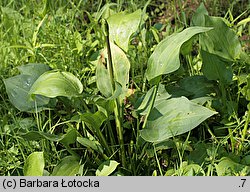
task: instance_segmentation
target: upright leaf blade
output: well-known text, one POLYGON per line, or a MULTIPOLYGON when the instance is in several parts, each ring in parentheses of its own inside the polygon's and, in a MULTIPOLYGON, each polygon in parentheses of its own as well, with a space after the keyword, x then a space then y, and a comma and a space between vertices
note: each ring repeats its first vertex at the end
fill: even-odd
POLYGON ((45 167, 44 158, 43 152, 32 152, 34 153, 30 154, 25 162, 24 167, 24 175, 27 176, 41 176, 43 175, 44 165, 45 167))
POLYGON ((189 131, 193 129, 205 120, 216 113, 216 112, 210 110, 204 107, 190 101, 184 97, 174 98, 160 102, 159 104, 155 105, 150 114, 146 125, 145 129, 141 130, 141 135, 144 140, 151 142, 159 142, 167 139, 184 133, 189 131))
POLYGON ((128 51, 128 45, 130 36, 136 31, 140 23, 141 15, 141 10, 138 10, 130 14, 126 14, 123 12, 115 14, 109 17, 107 21, 109 26, 109 32, 110 40, 113 41, 121 48, 126 52, 128 51))
POLYGON ((191 23, 194 26, 205 26, 205 15, 208 15, 208 12, 204 5, 204 3, 202 2, 195 12, 192 18, 191 23))
POLYGON ((180 67, 180 63, 179 56, 181 46, 187 41, 195 35, 201 33, 206 32, 212 29, 213 28, 201 27, 190 27, 179 33, 169 36, 160 42, 156 47, 153 53, 150 57, 148 61, 148 67, 146 72, 146 76, 149 81, 164 74, 167 74, 175 71, 180 67))
POLYGON ((112 86, 110 77, 108 69, 103 65, 105 64, 100 61, 102 60, 99 60, 97 64, 96 71, 96 79, 97 87, 102 94, 107 98, 112 96, 112 86))
POLYGON ((79 79, 72 74, 68 72, 58 72, 53 71, 51 72, 47 72, 40 76, 36 81, 31 88, 30 93, 32 95, 42 95, 50 98, 54 98, 58 96, 64 96, 70 98, 74 96, 78 96, 83 90, 83 86, 79 79))
MULTIPOLYGON (((120 89, 120 84, 122 88, 122 96, 120 97, 124 97, 127 91, 128 81, 129 83, 129 77, 130 63, 126 55, 119 47, 112 43, 110 43, 112 59, 114 80, 119 83, 119 87, 117 84, 115 88, 120 89)), ((97 86, 101 93, 106 97, 111 97, 112 95, 112 88, 109 70, 103 65, 103 62, 99 62, 97 66, 96 73, 97 82, 97 86)), ((106 58, 108 63, 107 51, 106 47, 102 52, 102 57, 106 58)))

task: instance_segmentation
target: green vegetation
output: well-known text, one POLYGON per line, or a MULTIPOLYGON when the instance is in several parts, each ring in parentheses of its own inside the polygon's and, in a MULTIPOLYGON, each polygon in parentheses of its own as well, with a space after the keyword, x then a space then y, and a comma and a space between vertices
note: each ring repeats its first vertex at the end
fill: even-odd
POLYGON ((58 0, 54 1, 42 0, 19 1, 3 0, 0 4, 0 64, 0 175, 95 175, 99 176, 112 175, 158 175, 175 176, 250 175, 250 80, 249 67, 250 63, 249 50, 250 21, 249 16, 250 5, 245 1, 152 1, 104 1, 58 0))

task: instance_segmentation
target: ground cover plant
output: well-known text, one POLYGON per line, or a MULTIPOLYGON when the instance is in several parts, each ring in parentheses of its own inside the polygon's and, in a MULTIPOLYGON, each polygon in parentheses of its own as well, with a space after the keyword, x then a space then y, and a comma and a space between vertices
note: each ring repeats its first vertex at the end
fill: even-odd
POLYGON ((67 175, 154 175, 177 176, 250 175, 250 132, 249 123, 250 119, 249 32, 249 3, 242 1, 229 2, 211 1, 119 1, 115 2, 105 1, 46 1, 1 1, 1 26, 0 31, 1 37, 0 72, 1 76, 0 125, 0 175, 67 175), (217 9, 211 9, 212 4, 217 9))

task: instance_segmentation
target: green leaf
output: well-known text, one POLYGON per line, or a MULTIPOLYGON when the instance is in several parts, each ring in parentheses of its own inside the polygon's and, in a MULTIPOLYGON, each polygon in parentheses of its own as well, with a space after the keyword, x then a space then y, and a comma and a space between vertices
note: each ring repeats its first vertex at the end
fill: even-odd
POLYGON ((141 130, 141 135, 143 139, 149 142, 159 142, 167 139, 187 132, 193 129, 197 126, 202 122, 216 113, 216 112, 210 110, 204 107, 190 101, 184 97, 174 98, 167 100, 161 102, 155 105, 150 114, 146 125, 145 129, 141 130))
POLYGON ((63 158, 55 168, 53 169, 52 176, 74 176, 79 172, 80 166, 79 159, 77 157, 73 156, 68 156, 64 158, 63 158))
POLYGON ((234 61, 236 59, 240 57, 241 51, 241 47, 240 42, 235 32, 226 25, 223 19, 224 18, 216 17, 212 17, 204 14, 205 24, 201 26, 208 27, 213 27, 213 30, 212 30, 200 35, 200 40, 201 48, 205 51, 216 55, 228 60, 234 61))
POLYGON ((187 91, 191 94, 192 98, 197 98, 206 96, 214 92, 214 87, 212 82, 207 80, 207 78, 203 76, 189 76, 191 77, 187 77, 180 80, 179 85, 181 88, 187 91))
POLYGON ((235 162, 231 159, 227 157, 223 157, 220 161, 215 167, 216 167, 216 169, 218 176, 223 176, 230 175, 228 176, 236 175, 234 176, 238 175, 245 176, 250 174, 250 166, 248 166, 235 162))
POLYGON ((208 15, 208 12, 204 5, 204 3, 202 2, 195 12, 192 18, 191 23, 192 26, 205 26, 205 15, 208 15))
POLYGON ((62 136, 61 137, 60 142, 64 144, 65 146, 69 146, 71 144, 75 143, 77 138, 77 130, 74 128, 69 128, 66 133, 67 134, 65 134, 62 136))
POLYGON ((109 175, 116 169, 119 164, 119 163, 113 160, 109 160, 104 162, 98 167, 98 169, 96 171, 96 176, 107 176, 109 175))
POLYGON ((204 75, 210 80, 218 80, 224 84, 230 84, 232 81, 233 76, 232 65, 231 67, 232 62, 228 61, 227 61, 219 56, 215 55, 216 54, 209 53, 205 51, 201 50, 201 54, 203 62, 202 67, 202 69, 201 69, 204 75))
POLYGON ((64 145, 68 145, 76 142, 77 133, 76 129, 72 128, 69 129, 68 129, 66 134, 56 135, 44 132, 38 131, 30 131, 26 133, 20 133, 20 136, 28 140, 37 141, 44 139, 49 140, 55 142, 60 142, 64 144, 64 145))
POLYGON ((81 94, 83 90, 83 86, 79 79, 72 74, 68 72, 53 71, 51 72, 47 72, 40 76, 33 85, 29 93, 31 95, 42 95, 50 98, 54 98, 58 96, 64 96, 70 98, 75 96, 79 96, 79 94, 81 94))
POLYGON ((95 129, 99 129, 104 121, 107 119, 106 115, 102 112, 101 111, 97 111, 97 112, 93 114, 91 113, 85 113, 80 115, 81 120, 90 125, 95 129))
POLYGON ((37 131, 30 131, 26 133, 20 133, 20 136, 28 140, 37 141, 42 139, 46 139, 51 141, 55 141, 56 142, 61 140, 62 139, 61 136, 56 135, 43 132, 37 131))
POLYGON ((6 86, 6 91, 10 100, 10 101, 15 107, 21 111, 33 112, 37 109, 38 111, 42 110, 43 107, 49 103, 50 99, 43 96, 37 95, 34 100, 30 100, 29 92, 33 84, 37 79, 37 78, 45 72, 51 69, 50 68, 50 67, 44 64, 37 64, 31 63, 26 65, 18 67, 18 68, 21 73, 21 74, 4 80, 5 88, 6 86))
POLYGON ((179 56, 181 46, 195 35, 204 32, 211 30, 213 28, 199 27, 190 27, 181 32, 167 37, 158 44, 155 49, 153 53, 150 57, 148 61, 148 67, 146 72, 146 76, 149 81, 164 74, 167 74, 175 71, 180 67, 180 63, 179 56))
POLYGON ((77 137, 77 141, 82 145, 88 148, 90 148, 98 152, 99 153, 103 153, 103 150, 101 145, 98 141, 94 140, 96 141, 89 140, 91 139, 81 137, 77 137))
MULTIPOLYGON (((129 80, 129 77, 130 63, 126 55, 119 47, 112 43, 110 43, 111 49, 112 58, 113 68, 114 81, 118 83, 118 87, 116 83, 116 89, 120 89, 120 85, 121 85, 122 89, 122 95, 119 97, 123 98, 127 92, 127 88, 129 80)), ((97 86, 101 93, 107 98, 112 96, 112 88, 109 70, 104 66, 108 65, 101 60, 106 57, 106 61, 109 62, 108 59, 107 52, 107 48, 106 48, 102 51, 101 56, 101 58, 98 64, 97 65, 96 74, 96 78, 97 86)), ((118 91, 120 95, 120 90, 118 91)))
POLYGON ((242 89, 241 91, 245 98, 249 101, 250 101, 250 74, 246 76, 245 79, 244 83, 246 83, 246 84, 242 89))
POLYGON ((148 90, 143 99, 141 103, 136 110, 137 110, 137 112, 143 115, 144 114, 148 111, 146 110, 148 109, 153 97, 154 89, 154 87, 153 87, 149 90, 148 90), (142 113, 143 112, 145 113, 142 113))
POLYGON ((195 150, 191 151, 188 157, 189 162, 191 162, 196 163, 201 165, 204 161, 205 162, 206 157, 207 159, 207 146, 203 143, 199 143, 195 145, 195 150))
POLYGON ((98 90, 107 98, 112 96, 112 85, 109 72, 105 65, 107 64, 105 63, 103 63, 100 58, 97 64, 96 71, 96 81, 98 90))
POLYGON ((33 153, 29 155, 25 162, 24 167, 24 176, 41 176, 43 175, 44 165, 45 167, 44 158, 43 152, 33 152, 33 153))
POLYGON ((107 98, 107 100, 113 100, 117 98, 122 94, 123 94, 122 85, 119 83, 115 81, 115 90, 112 96, 107 98))
POLYGON ((128 45, 130 36, 136 31, 140 23, 141 17, 141 10, 138 10, 130 14, 126 14, 123 12, 118 13, 113 15, 109 17, 107 21, 109 26, 109 32, 110 40, 113 41, 121 48, 126 52, 128 51, 128 45))
MULTIPOLYGON (((151 104, 153 95, 154 87, 153 87, 149 90, 148 90, 143 99, 140 105, 136 110, 140 115, 145 115, 147 114, 151 104)), ((171 97, 171 96, 166 90, 164 85, 160 84, 159 85, 155 101, 155 104, 157 104, 164 100, 165 100, 171 97)))
POLYGON ((27 75, 33 76, 37 78, 45 72, 50 70, 50 67, 49 66, 45 64, 35 63, 28 63, 30 64, 23 65, 18 67, 18 69, 22 74, 27 75))
POLYGON ((250 166, 250 155, 246 155, 246 156, 242 158, 241 163, 245 164, 246 165, 250 166))
POLYGON ((201 166, 197 164, 190 164, 188 165, 189 164, 185 165, 182 167, 183 171, 183 175, 186 176, 205 176, 205 173, 201 166))

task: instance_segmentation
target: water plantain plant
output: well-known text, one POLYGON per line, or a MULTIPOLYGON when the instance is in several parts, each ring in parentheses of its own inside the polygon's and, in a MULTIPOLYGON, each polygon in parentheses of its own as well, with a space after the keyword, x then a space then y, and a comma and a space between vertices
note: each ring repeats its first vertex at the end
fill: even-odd
MULTIPOLYGON (((225 156, 219 164, 214 161, 221 145, 210 128, 211 118, 221 118, 221 123, 227 125, 227 121, 236 109, 231 107, 232 99, 226 88, 233 83, 234 72, 232 68, 234 63, 249 63, 248 56, 242 51, 240 43, 235 32, 226 24, 222 18, 209 16, 203 4, 197 10, 192 19, 191 26, 166 37, 151 49, 145 44, 147 40, 145 36, 147 16, 144 10, 138 10, 132 13, 122 12, 117 13, 112 9, 112 4, 108 4, 94 17, 98 29, 104 41, 100 40, 103 49, 94 52, 95 58, 91 60, 94 72, 91 82, 93 93, 89 91, 88 83, 83 83, 71 73, 51 68, 46 64, 29 63, 18 68, 21 74, 4 80, 7 93, 12 104, 21 111, 32 113, 37 117, 37 130, 27 130, 19 133, 24 139, 37 141, 42 140, 59 143, 67 150, 68 154, 49 172, 45 170, 44 155, 45 151, 32 153, 27 159, 24 166, 24 175, 81 175, 85 174, 106 175, 133 175, 150 174, 157 175, 157 171, 153 172, 150 166, 156 166, 144 158, 154 157, 160 175, 211 175, 215 168, 219 176, 225 174, 223 162, 227 162, 229 168, 234 168, 238 166, 238 172, 246 174, 250 174, 250 167, 225 156), (67 123, 68 127, 65 133, 56 134, 52 125, 48 132, 39 122, 39 113, 54 110, 59 102, 73 106, 74 111, 67 123), (201 124, 216 142, 218 147, 196 145, 193 149, 189 144, 190 131, 196 128, 200 129, 201 124), (164 166, 168 168, 168 164, 163 162, 164 158, 159 159, 158 156, 164 157, 163 152, 169 149, 176 150, 180 161, 179 169, 171 167, 164 172, 164 166), (131 54, 132 49, 143 50, 149 54, 146 67, 143 63, 135 63, 131 54), (198 61, 195 65, 191 64, 189 69, 192 73, 185 77, 183 70, 188 68, 185 64, 185 58, 191 58, 194 43, 198 61), (212 158, 210 167, 204 171, 201 164, 205 162, 205 158, 198 162, 193 160, 195 155, 193 151, 199 154, 205 151, 204 155, 212 158), (98 167, 95 172, 89 170, 84 163, 86 158, 93 158, 85 164, 95 163, 98 167), (182 160, 185 151, 190 151, 189 160, 192 164, 182 160), (136 70, 141 71, 139 82, 135 76, 136 70), (186 136, 186 140, 178 139, 182 136, 186 136), (180 76, 176 85, 176 78, 180 76), (145 160, 144 164, 139 162, 145 160), (118 167, 118 171, 113 173, 118 167)), ((247 144, 247 132, 249 121, 249 113, 247 113, 238 146, 237 151, 243 151, 247 144)), ((234 152, 236 142, 233 136, 234 130, 229 126, 228 130, 230 142, 234 152)), ((245 80, 247 84, 242 91, 249 102, 249 74, 245 80)))

